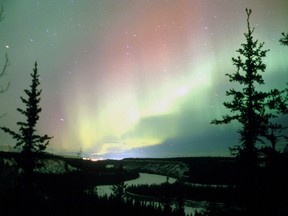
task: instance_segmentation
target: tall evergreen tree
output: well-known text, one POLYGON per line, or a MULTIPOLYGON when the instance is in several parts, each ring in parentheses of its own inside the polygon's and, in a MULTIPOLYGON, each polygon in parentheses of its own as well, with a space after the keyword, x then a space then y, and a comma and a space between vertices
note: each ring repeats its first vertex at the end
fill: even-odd
MULTIPOLYGON (((285 109, 285 100, 283 96, 284 91, 273 89, 268 92, 259 91, 257 90, 260 86, 265 84, 262 74, 266 70, 266 66, 263 60, 269 50, 264 50, 264 43, 260 43, 253 38, 254 28, 250 28, 250 20, 251 10, 246 9, 247 17, 247 31, 244 35, 246 40, 237 51, 240 55, 231 60, 237 71, 231 74, 226 74, 231 82, 235 82, 239 84, 239 88, 226 91, 227 96, 232 97, 231 101, 222 103, 231 113, 223 116, 221 120, 213 120, 211 124, 228 124, 236 120, 241 126, 239 130, 240 138, 240 144, 230 150, 240 158, 240 165, 242 169, 241 177, 242 177, 241 186, 241 191, 247 205, 248 215, 257 215, 257 211, 263 207, 257 205, 255 201, 263 199, 257 194, 259 191, 258 181, 260 181, 257 175, 258 156, 262 150, 257 143, 267 144, 263 141, 270 141, 272 148, 265 148, 276 154, 276 144, 281 136, 281 132, 286 128, 283 125, 275 121, 285 109)), ((268 178, 272 179, 276 176, 270 173, 268 178)), ((286 34, 283 43, 287 43, 286 34)))
POLYGON ((242 201, 246 204, 247 210, 247 215, 257 215, 259 207, 255 202, 255 200, 259 200, 257 193, 257 169, 259 152, 258 142, 263 143, 263 137, 267 138, 269 128, 273 128, 275 126, 270 123, 272 118, 275 118, 275 114, 271 113, 267 103, 270 97, 269 93, 258 91, 257 87, 265 84, 262 74, 266 70, 266 66, 263 60, 269 50, 264 49, 264 43, 254 39, 253 34, 255 29, 250 27, 250 16, 253 11, 246 9, 247 19, 247 31, 244 35, 246 40, 237 51, 239 55, 232 58, 232 63, 237 68, 236 72, 225 75, 228 76, 230 82, 234 82, 239 85, 239 89, 232 88, 226 92, 226 96, 232 97, 231 101, 222 103, 224 106, 231 111, 231 113, 223 116, 221 120, 213 120, 211 124, 228 124, 236 120, 242 127, 237 131, 240 135, 240 144, 230 149, 237 155, 240 161, 241 173, 241 180, 239 185, 241 193, 242 201))
POLYGON ((236 51, 240 54, 237 58, 232 58, 233 65, 235 65, 237 69, 235 73, 225 75, 229 77, 229 81, 238 83, 242 89, 240 90, 231 89, 226 91, 226 95, 232 97, 232 101, 223 103, 225 107, 231 111, 231 114, 223 116, 221 120, 213 120, 211 124, 228 124, 233 121, 237 121, 243 126, 239 131, 241 144, 231 149, 247 163, 247 166, 255 166, 258 152, 257 150, 256 143, 261 140, 261 136, 266 135, 268 121, 271 114, 266 114, 266 101, 268 94, 264 92, 256 91, 256 85, 263 85, 264 83, 261 73, 266 71, 266 66, 263 61, 263 59, 268 51, 263 49, 264 43, 260 43, 253 38, 254 28, 250 27, 249 19, 252 12, 251 10, 246 9, 247 17, 247 33, 244 34, 246 41, 246 43, 241 44, 241 48, 236 51))
POLYGON ((34 159, 33 161, 33 156, 39 153, 43 153, 49 143, 49 140, 52 138, 47 135, 41 136, 36 134, 36 125, 39 118, 39 114, 42 110, 39 105, 41 97, 40 99, 42 90, 39 90, 38 87, 40 84, 39 80, 39 76, 37 66, 37 62, 35 62, 35 66, 31 75, 32 79, 32 83, 30 86, 30 90, 24 90, 28 98, 20 97, 23 103, 25 104, 26 108, 25 110, 20 108, 16 110, 26 117, 26 122, 16 122, 20 127, 18 132, 15 132, 6 127, 0 127, 0 129, 9 134, 17 141, 15 148, 18 148, 22 154, 25 161, 22 166, 25 172, 32 173, 35 166, 34 159))

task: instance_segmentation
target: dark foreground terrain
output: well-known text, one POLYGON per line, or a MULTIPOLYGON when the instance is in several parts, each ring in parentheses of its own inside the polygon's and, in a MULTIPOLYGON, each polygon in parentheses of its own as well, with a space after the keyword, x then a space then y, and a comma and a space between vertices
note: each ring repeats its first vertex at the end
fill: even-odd
POLYGON ((17 165, 20 156, 16 153, 10 153, 0 152, 0 208, 1 215, 181 215, 185 216, 184 209, 186 204, 193 205, 193 201, 208 203, 203 211, 196 211, 192 216, 211 215, 242 215, 263 215, 283 216, 288 214, 288 208, 287 195, 288 191, 287 180, 287 158, 282 156, 272 163, 268 163, 266 159, 261 160, 258 167, 255 171, 253 188, 245 183, 243 170, 241 170, 235 158, 211 157, 169 158, 158 159, 146 158, 132 158, 120 160, 112 160, 94 161, 50 155, 42 156, 39 165, 28 179, 17 165), (158 185, 141 185, 127 187, 123 182, 127 180, 138 178, 139 172, 143 172, 163 175, 178 179, 174 184, 168 182, 158 185), (98 196, 96 185, 113 185, 111 196, 98 196))

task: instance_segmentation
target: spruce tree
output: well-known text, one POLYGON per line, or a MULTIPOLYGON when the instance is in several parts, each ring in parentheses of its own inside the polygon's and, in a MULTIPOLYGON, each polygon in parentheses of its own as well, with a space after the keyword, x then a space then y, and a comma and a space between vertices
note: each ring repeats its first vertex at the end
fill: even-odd
POLYGON ((16 140, 16 144, 15 148, 19 149, 23 159, 22 164, 19 166, 26 172, 30 174, 32 173, 35 166, 35 162, 33 158, 35 155, 39 155, 39 153, 43 153, 49 143, 49 140, 52 138, 47 135, 41 136, 36 134, 36 125, 39 118, 39 114, 42 110, 40 106, 39 107, 41 92, 43 91, 38 89, 40 84, 38 71, 37 66, 37 62, 35 62, 35 66, 31 75, 32 79, 32 83, 30 86, 30 90, 24 90, 28 98, 20 97, 22 101, 25 105, 26 109, 19 108, 16 110, 27 118, 25 122, 20 121, 16 123, 19 125, 19 131, 15 132, 7 127, 0 127, 0 129, 9 134, 16 140))
MULTIPOLYGON (((232 97, 231 101, 222 103, 230 112, 230 114, 225 115, 219 120, 213 120, 211 124, 228 124, 234 121, 240 123, 240 128, 238 132, 240 135, 240 144, 232 148, 232 153, 236 155, 240 162, 240 174, 241 178, 238 186, 241 193, 242 200, 246 205, 248 215, 256 215, 261 207, 254 201, 263 199, 259 195, 258 184, 260 180, 257 175, 258 167, 258 160, 260 152, 259 143, 265 144, 264 140, 270 140, 274 144, 278 141, 275 135, 276 130, 280 130, 281 126, 272 122, 278 115, 270 109, 274 106, 269 106, 269 102, 275 101, 269 92, 258 91, 259 87, 265 84, 262 74, 266 71, 266 67, 264 59, 269 50, 264 49, 264 44, 253 38, 253 34, 255 29, 250 27, 250 20, 251 10, 246 9, 247 17, 247 31, 244 35, 246 40, 237 51, 239 55, 236 58, 232 57, 232 63, 236 68, 236 72, 227 75, 230 82, 234 82, 238 84, 239 88, 226 91, 226 96, 232 97)), ((277 95, 275 91, 275 96, 277 95)))
POLYGON ((241 48, 236 51, 240 54, 236 58, 232 57, 232 62, 236 67, 236 72, 231 74, 226 74, 229 78, 229 82, 237 82, 240 86, 240 90, 231 89, 226 91, 226 95, 232 97, 232 101, 223 103, 224 106, 231 111, 231 114, 224 115, 221 120, 213 120, 211 124, 228 124, 233 121, 237 121, 243 126, 239 130, 241 144, 236 146, 235 148, 231 148, 233 153, 241 157, 248 167, 254 166, 256 165, 258 152, 256 145, 258 141, 262 142, 261 136, 265 136, 269 119, 272 115, 266 113, 267 106, 266 101, 269 94, 264 92, 257 91, 255 87, 265 84, 261 73, 265 72, 266 66, 263 61, 266 55, 269 50, 263 49, 265 43, 260 43, 253 38, 254 28, 250 27, 249 19, 252 12, 251 10, 246 9, 247 17, 247 33, 243 33, 247 42, 241 44, 241 48))
MULTIPOLYGON (((238 131, 240 135, 240 144, 230 149, 240 160, 241 173, 240 190, 247 205, 248 215, 257 215, 257 211, 263 207, 257 205, 254 201, 264 199, 258 195, 259 189, 258 181, 264 181, 257 176, 258 167, 258 156, 265 150, 269 150, 268 153, 272 155, 274 162, 278 152, 276 152, 276 144, 283 135, 281 133, 285 128, 282 124, 277 122, 277 118, 282 114, 287 112, 287 97, 285 100, 285 91, 275 89, 265 92, 258 90, 260 86, 265 84, 262 74, 266 71, 266 66, 264 60, 268 51, 264 49, 264 44, 253 38, 254 28, 250 28, 250 20, 251 10, 246 9, 247 17, 247 31, 244 35, 246 40, 237 51, 239 56, 232 58, 232 63, 236 68, 236 72, 230 74, 226 74, 230 82, 234 82, 238 84, 239 88, 226 91, 226 96, 231 97, 231 101, 222 103, 231 112, 225 115, 219 120, 213 120, 211 124, 229 124, 233 121, 240 123, 240 128, 238 131), (265 141, 271 142, 271 147, 269 147, 265 141)), ((286 45, 287 41, 287 35, 283 34, 284 38, 280 42, 286 45)), ((274 179, 276 175, 270 172, 268 179, 274 179)))

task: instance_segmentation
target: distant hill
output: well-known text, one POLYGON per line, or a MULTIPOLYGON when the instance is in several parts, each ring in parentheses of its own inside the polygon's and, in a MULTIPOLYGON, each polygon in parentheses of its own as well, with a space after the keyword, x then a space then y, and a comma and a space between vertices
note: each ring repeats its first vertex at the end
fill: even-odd
MULTIPOLYGON (((111 159, 97 161, 83 160, 82 158, 70 157, 64 157, 56 155, 46 154, 43 160, 44 166, 35 170, 36 172, 50 174, 59 174, 70 173, 68 172, 79 170, 89 174, 116 172, 121 169, 130 172, 139 172, 163 175, 195 183, 214 184, 228 184, 234 182, 239 173, 236 168, 235 163, 235 158, 229 157, 188 157, 166 158, 127 158, 120 160, 109 160, 111 159)), ((0 152, 0 162, 11 166, 16 163, 14 159, 20 155, 14 152, 0 152)))

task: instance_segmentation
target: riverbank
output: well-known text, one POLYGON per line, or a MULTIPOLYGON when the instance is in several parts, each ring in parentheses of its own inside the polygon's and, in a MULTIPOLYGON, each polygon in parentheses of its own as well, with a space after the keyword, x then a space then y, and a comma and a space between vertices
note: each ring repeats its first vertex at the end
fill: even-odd
MULTIPOLYGON (((19 211, 13 208, 15 203, 22 203, 22 208, 36 208, 39 214, 43 210, 49 212, 49 206, 56 206, 62 210, 47 215, 57 215, 66 214, 65 209, 72 205, 74 209, 69 215, 77 215, 84 211, 89 215, 96 210, 124 206, 132 210, 122 210, 127 215, 135 215, 135 210, 140 211, 145 209, 151 213, 147 215, 163 215, 163 212, 169 212, 173 215, 179 215, 185 202, 185 208, 190 204, 204 205, 205 212, 210 211, 216 216, 237 215, 245 216, 245 209, 246 199, 244 191, 248 189, 247 185, 238 183, 244 179, 235 163, 235 159, 227 158, 186 158, 156 159, 148 158, 94 161, 77 158, 62 157, 53 155, 45 155, 38 159, 42 161, 42 166, 34 170, 31 178, 27 179, 17 164, 19 155, 15 153, 0 153, 0 203, 4 203, 5 210, 14 209, 16 213, 11 215, 18 215, 19 211), (133 183, 127 188, 121 188, 120 182, 139 181, 139 173, 147 173, 146 180, 152 181, 150 185, 138 184, 133 188, 133 183), (102 186, 108 188, 115 186, 111 197, 101 195, 100 189, 95 192, 94 188, 102 186), (147 199, 158 200, 163 204, 156 206, 151 202, 142 202, 142 198, 147 199), (161 175, 162 180, 155 184, 157 180, 150 175, 161 175), (126 189, 126 196, 134 199, 121 199, 125 195, 121 189, 126 189), (173 183, 165 184, 171 180, 175 181, 173 183), (31 202, 38 205, 31 206, 31 202), (170 209, 174 205, 178 208, 170 209), (236 179, 237 175, 242 178, 236 179)), ((286 166, 284 162, 273 168, 259 165, 255 174, 256 185, 254 185, 255 207, 262 215, 272 215, 283 216, 287 210, 287 201, 281 198, 288 190, 287 185, 286 166)), ((115 215, 114 209, 109 209, 109 215, 115 215)))
MULTIPOLYGON (((149 186, 150 185, 158 186, 165 183, 174 184, 178 179, 168 177, 163 175, 143 173, 139 173, 139 177, 137 179, 129 180, 124 182, 126 186, 126 190, 123 198, 134 201, 137 201, 146 204, 157 206, 163 206, 162 200, 158 196, 154 196, 144 195, 128 192, 130 187, 137 187, 145 185, 149 186)), ((203 212, 208 205, 208 203, 204 201, 183 200, 183 204, 185 215, 193 215, 197 212, 203 212)), ((100 185, 95 188, 99 197, 109 196, 108 197, 113 195, 112 185, 100 185)), ((171 208, 176 210, 176 202, 171 202, 171 208)))

